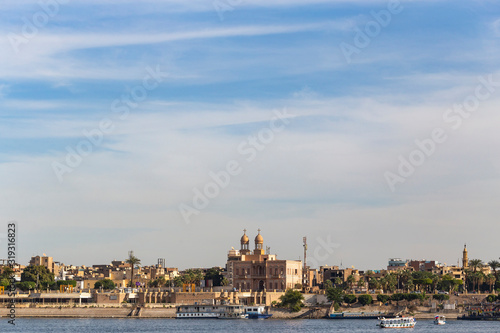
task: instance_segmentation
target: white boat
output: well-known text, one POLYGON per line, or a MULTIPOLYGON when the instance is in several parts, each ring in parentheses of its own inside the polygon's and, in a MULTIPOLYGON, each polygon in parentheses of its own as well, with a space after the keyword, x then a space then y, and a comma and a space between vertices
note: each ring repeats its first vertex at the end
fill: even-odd
POLYGON ((249 317, 245 312, 245 307, 241 305, 185 305, 177 307, 176 318, 181 319, 246 319, 249 317))
POLYGON ((380 323, 376 325, 382 328, 412 328, 415 326, 416 322, 414 318, 412 317, 405 317, 387 318, 381 317, 383 318, 379 318, 380 322, 380 323))
POLYGON ((439 325, 444 325, 446 324, 446 320, 445 316, 436 316, 434 322, 434 324, 439 325))
POLYGON ((273 315, 271 313, 270 315, 264 306, 247 306, 245 309, 245 313, 247 314, 249 319, 265 319, 269 318, 273 315))

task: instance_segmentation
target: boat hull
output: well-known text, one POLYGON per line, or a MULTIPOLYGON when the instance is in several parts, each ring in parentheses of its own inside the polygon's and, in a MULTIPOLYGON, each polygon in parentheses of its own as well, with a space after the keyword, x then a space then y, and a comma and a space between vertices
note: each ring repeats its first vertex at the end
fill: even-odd
POLYGON ((248 319, 267 319, 271 317, 273 315, 271 314, 248 314, 248 319))
POLYGON ((416 322, 413 317, 398 317, 394 318, 382 318, 380 319, 380 323, 377 325, 381 328, 414 328, 416 323, 416 322))

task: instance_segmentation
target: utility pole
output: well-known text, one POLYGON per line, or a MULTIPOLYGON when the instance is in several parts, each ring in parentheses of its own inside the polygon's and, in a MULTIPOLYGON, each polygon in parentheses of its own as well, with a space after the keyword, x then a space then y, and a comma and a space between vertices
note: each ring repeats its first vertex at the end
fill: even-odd
POLYGON ((304 256, 303 273, 303 282, 302 280, 303 288, 305 289, 308 282, 307 265, 307 261, 306 263, 307 257, 307 237, 303 237, 304 256))

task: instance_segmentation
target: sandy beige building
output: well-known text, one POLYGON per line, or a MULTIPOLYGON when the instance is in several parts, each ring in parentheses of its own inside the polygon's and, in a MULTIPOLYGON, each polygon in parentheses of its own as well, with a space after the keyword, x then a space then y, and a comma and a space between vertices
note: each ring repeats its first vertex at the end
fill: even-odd
POLYGON ((238 290, 246 291, 279 290, 293 289, 295 285, 302 282, 302 261, 298 260, 278 260, 276 255, 266 254, 264 248, 264 240, 259 228, 258 234, 255 238, 255 247, 252 252, 249 247, 250 242, 249 238, 246 234, 246 229, 240 240, 241 247, 240 250, 230 250, 228 256, 227 267, 227 277, 231 285, 238 290))

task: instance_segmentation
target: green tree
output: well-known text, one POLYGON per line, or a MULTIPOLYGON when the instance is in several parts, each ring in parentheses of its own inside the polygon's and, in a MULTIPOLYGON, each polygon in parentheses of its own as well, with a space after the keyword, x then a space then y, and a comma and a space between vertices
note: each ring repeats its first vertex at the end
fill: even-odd
POLYGON ((24 281, 16 283, 16 286, 23 291, 25 291, 32 290, 36 288, 36 283, 32 281, 24 281))
POLYGON ((75 280, 58 280, 57 282, 53 284, 53 289, 56 290, 60 290, 60 286, 63 285, 69 285, 73 287, 76 287, 77 283, 75 280))
POLYGON ((333 282, 335 286, 335 287, 339 287, 343 286, 343 282, 341 278, 339 277, 335 277, 333 282))
POLYGON ((106 290, 110 290, 115 288, 115 285, 113 281, 109 279, 102 279, 104 280, 97 281, 94 285, 94 289, 98 289, 102 287, 102 288, 106 290))
POLYGON ((410 287, 413 287, 413 280, 412 276, 411 271, 407 270, 403 270, 400 275, 400 281, 404 290, 408 292, 410 291, 410 287))
POLYGON ((0 281, 0 286, 6 287, 4 288, 6 289, 9 285, 10 287, 10 279, 5 278, 1 278, 0 281))
POLYGON ((368 283, 373 275, 374 274, 372 270, 368 270, 368 272, 367 270, 364 276, 366 283, 368 283))
POLYGON ((134 270, 136 266, 140 266, 141 265, 141 261, 139 258, 135 257, 132 251, 130 251, 128 259, 127 258, 125 262, 131 266, 131 278, 130 285, 131 287, 135 287, 134 280, 134 270))
POLYGON ((357 299, 356 295, 348 294, 343 296, 343 301, 348 304, 351 304, 356 303, 357 299))
POLYGON ((362 278, 360 278, 357 282, 357 287, 360 289, 365 287, 365 280, 362 278))
POLYGON ((469 267, 471 267, 474 273, 477 272, 478 269, 483 267, 483 263, 481 259, 473 259, 469 260, 469 267))
POLYGON ((200 281, 204 279, 204 275, 202 271, 198 269, 194 270, 195 269, 187 269, 182 276, 183 280, 183 283, 190 284, 194 284, 199 285, 200 281))
POLYGON ((301 292, 297 290, 290 289, 285 292, 285 294, 280 297, 281 304, 285 307, 290 309, 292 312, 296 312, 300 311, 304 297, 301 292))
POLYGON ((4 266, 0 275, 0 279, 6 279, 10 280, 12 275, 14 274, 14 270, 10 267, 8 266, 4 266))
POLYGON ((390 300, 390 296, 388 295, 380 294, 378 295, 377 296, 377 301, 378 301, 385 304, 386 303, 390 300))
POLYGON ((213 282, 213 286, 221 286, 223 278, 224 278, 220 269, 216 268, 210 268, 205 274, 205 279, 214 281, 213 282))
POLYGON ((432 292, 435 292, 438 284, 439 284, 439 283, 441 279, 441 277, 440 276, 436 274, 432 274, 431 278, 432 280, 432 292))
POLYGON ((392 273, 388 273, 382 280, 381 283, 383 288, 385 292, 394 292, 396 288, 397 284, 397 275, 392 273))
POLYGON ((495 274, 496 280, 498 280, 498 276, 497 269, 500 269, 500 262, 496 260, 492 260, 488 262, 488 264, 493 271, 494 276, 495 274))
POLYGON ((323 289, 326 290, 333 287, 333 284, 331 280, 325 280, 323 283, 323 289))
POLYGON ((377 290, 381 288, 381 284, 379 280, 377 278, 373 277, 369 280, 368 286, 369 284, 369 289, 377 290))
POLYGON ((221 282, 221 285, 224 286, 228 286, 229 284, 229 280, 225 277, 224 276, 221 282))
POLYGON ((182 287, 183 283, 183 278, 180 276, 176 276, 173 280, 174 287, 182 287))
POLYGON ((348 276, 346 282, 347 282, 348 290, 352 290, 352 288, 355 282, 355 278, 352 274, 348 276))
POLYGON ((50 287, 54 282, 54 274, 48 270, 45 266, 37 265, 39 266, 31 265, 26 267, 21 275, 21 282, 28 282, 30 281, 38 284, 36 288, 40 287, 44 289, 50 287))
POLYGON ((166 285, 167 281, 166 282, 165 276, 159 276, 159 277, 155 279, 148 282, 148 285, 151 287, 156 288, 160 288, 165 285, 166 285))
POLYGON ((366 295, 360 295, 358 298, 358 302, 364 306, 364 305, 368 305, 372 303, 373 301, 373 299, 371 295, 370 295, 364 294, 366 295))
POLYGON ((493 286, 495 285, 496 279, 495 275, 493 274, 489 274, 485 276, 485 280, 486 282, 490 287, 490 293, 494 292, 493 291, 493 286))
POLYGON ((499 298, 495 295, 488 295, 487 299, 486 297, 487 302, 493 303, 494 302, 499 298))
POLYGON ((331 287, 326 290, 326 295, 328 300, 332 302, 340 304, 343 300, 343 291, 341 288, 337 288, 331 287))

